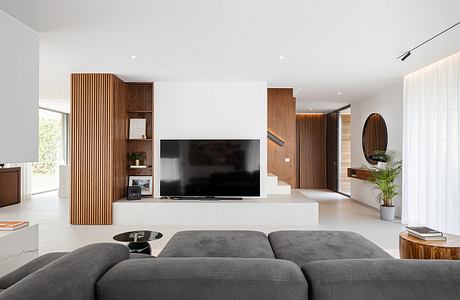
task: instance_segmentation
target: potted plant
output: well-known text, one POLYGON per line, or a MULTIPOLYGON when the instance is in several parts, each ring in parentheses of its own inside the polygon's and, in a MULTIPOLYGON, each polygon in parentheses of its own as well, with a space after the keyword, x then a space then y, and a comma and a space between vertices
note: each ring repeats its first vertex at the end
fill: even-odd
POLYGON ((397 155, 395 151, 390 150, 386 151, 376 151, 372 154, 381 158, 385 163, 378 169, 368 169, 371 171, 371 175, 368 180, 379 192, 377 198, 380 204, 380 215, 382 220, 393 221, 395 216, 395 207, 393 201, 394 197, 399 194, 399 187, 395 182, 396 178, 401 174, 402 168, 402 161, 397 159, 397 155))
POLYGON ((135 165, 138 166, 140 165, 140 159, 144 158, 143 157, 143 154, 140 152, 132 152, 130 155, 131 160, 135 161, 135 165))

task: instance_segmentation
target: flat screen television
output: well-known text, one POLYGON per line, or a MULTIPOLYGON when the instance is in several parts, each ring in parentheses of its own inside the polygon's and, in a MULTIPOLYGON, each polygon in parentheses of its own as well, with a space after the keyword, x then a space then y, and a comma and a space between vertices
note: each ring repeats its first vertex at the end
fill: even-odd
POLYGON ((249 139, 226 139, 224 140, 160 140, 160 195, 167 197, 214 197, 218 198, 235 197, 255 197, 260 196, 260 141, 249 139))

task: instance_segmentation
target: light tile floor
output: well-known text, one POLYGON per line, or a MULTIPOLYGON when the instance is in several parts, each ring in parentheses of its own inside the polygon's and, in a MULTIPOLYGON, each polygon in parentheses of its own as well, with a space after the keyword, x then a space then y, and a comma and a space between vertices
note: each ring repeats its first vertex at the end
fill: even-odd
MULTIPOLYGON (((154 255, 159 252, 174 233, 181 230, 200 229, 249 229, 262 231, 268 233, 272 231, 286 229, 300 229, 300 228, 257 226, 215 226, 211 228, 207 226, 157 226, 153 228, 140 228, 136 226, 106 225, 90 226, 69 224, 69 199, 58 199, 57 192, 35 195, 31 200, 24 200, 21 204, 0 208, 0 220, 27 220, 32 224, 40 224, 40 254, 56 251, 70 251, 87 244, 98 242, 113 242, 112 238, 115 234, 126 231, 140 229, 148 229, 162 232, 165 236, 160 240, 151 242, 154 255)), ((336 193, 326 190, 300 190, 307 196, 319 202, 320 218, 319 225, 309 227, 304 229, 346 230, 353 231, 361 234, 386 250, 391 254, 398 257, 398 235, 405 228, 398 220, 394 222, 380 221, 378 210, 369 207, 336 193)))

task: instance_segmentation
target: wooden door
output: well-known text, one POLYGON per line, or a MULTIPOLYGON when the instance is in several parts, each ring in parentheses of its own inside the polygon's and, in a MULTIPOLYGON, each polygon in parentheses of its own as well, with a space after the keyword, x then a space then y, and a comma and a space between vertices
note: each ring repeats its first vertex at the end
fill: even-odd
POLYGON ((326 168, 327 184, 327 188, 333 191, 338 192, 338 123, 339 111, 334 111, 327 114, 326 117, 326 168))
POLYGON ((305 189, 322 189, 326 188, 326 117, 322 114, 297 114, 296 119, 297 139, 297 176, 298 188, 305 189))

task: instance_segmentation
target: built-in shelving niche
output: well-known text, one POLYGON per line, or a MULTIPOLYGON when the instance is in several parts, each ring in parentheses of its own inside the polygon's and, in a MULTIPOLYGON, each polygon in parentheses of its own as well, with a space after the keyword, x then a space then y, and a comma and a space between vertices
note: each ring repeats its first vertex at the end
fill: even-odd
POLYGON ((127 92, 127 114, 128 130, 129 128, 129 119, 134 118, 146 118, 146 139, 129 139, 129 135, 127 135, 127 151, 126 156, 128 157, 127 162, 127 176, 138 175, 153 176, 153 83, 127 83, 128 87, 127 92), (134 163, 128 156, 133 152, 141 152, 145 155, 141 161, 141 165, 146 165, 148 168, 130 168, 134 163))

